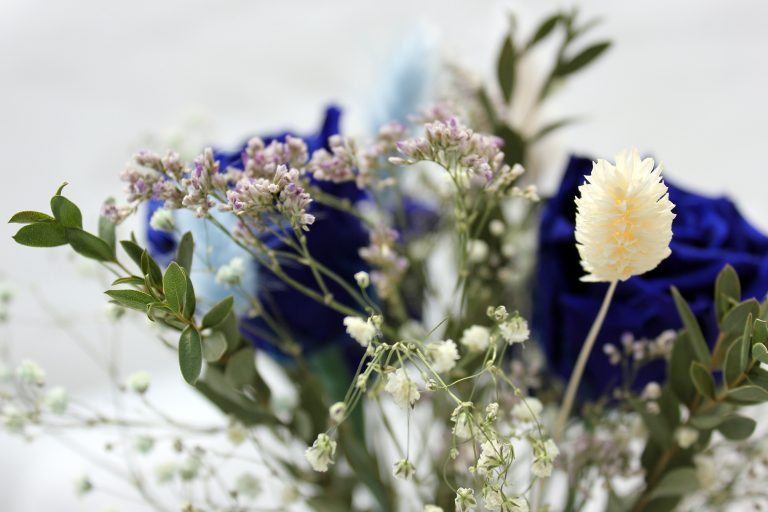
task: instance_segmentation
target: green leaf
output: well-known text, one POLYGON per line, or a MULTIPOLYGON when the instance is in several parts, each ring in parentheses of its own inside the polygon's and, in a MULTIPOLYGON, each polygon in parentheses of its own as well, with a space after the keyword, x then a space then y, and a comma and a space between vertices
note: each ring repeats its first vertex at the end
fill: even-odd
POLYGON ((696 391, 690 376, 689 368, 694 360, 694 356, 689 337, 686 331, 681 331, 678 335, 672 346, 668 369, 669 382, 672 390, 680 401, 686 404, 691 404, 694 400, 696 396, 696 391))
POLYGON ((673 441, 673 431, 665 417, 660 414, 652 414, 648 412, 645 401, 634 399, 629 402, 640 415, 649 433, 649 440, 653 440, 655 444, 661 447, 667 447, 671 445, 673 441))
POLYGON ((217 326, 222 323, 232 310, 234 300, 233 296, 229 296, 212 307, 205 315, 202 320, 202 324, 203 328, 208 328, 217 326))
POLYGON ((506 125, 499 125, 494 129, 494 134, 501 138, 504 142, 503 150, 505 155, 505 162, 511 166, 517 163, 523 164, 525 160, 526 147, 526 143, 522 136, 516 131, 506 125))
POLYGON ((480 87, 477 92, 477 98, 483 108, 484 111, 488 118, 490 125, 494 126, 498 123, 496 111, 484 87, 480 87))
POLYGON ((21 211, 14 214, 8 222, 11 223, 17 223, 26 224, 44 221, 53 221, 54 218, 44 213, 35 211, 21 211))
POLYGON ((182 313, 184 317, 188 319, 192 319, 195 313, 196 307, 196 298, 194 288, 191 280, 189 275, 186 275, 186 291, 185 295, 183 312, 182 313))
POLYGON ((761 363, 768 364, 768 349, 765 344, 761 343, 756 343, 752 348, 752 356, 761 363))
POLYGON ((145 281, 141 278, 136 276, 129 276, 127 277, 122 277, 117 279, 112 282, 112 286, 115 286, 125 284, 137 286, 143 286, 145 281))
POLYGON ((108 290, 105 293, 120 305, 128 308, 146 312, 148 305, 156 301, 152 296, 143 292, 136 290, 108 290))
POLYGON ((511 36, 507 36, 504 41, 497 63, 497 75, 498 81, 505 103, 509 104, 513 93, 515 83, 516 61, 516 54, 513 41, 511 36))
POLYGON ((187 277, 183 269, 175 262, 171 262, 166 271, 162 279, 163 291, 166 301, 174 311, 181 313, 184 308, 187 285, 187 277))
POLYGON ((141 260, 144 249, 134 242, 130 240, 121 240, 120 243, 126 253, 135 263, 140 269, 142 266, 141 260))
POLYGON ((693 352, 697 360, 705 365, 710 365, 710 356, 709 349, 697 320, 696 319, 687 303, 683 298, 677 288, 672 285, 671 290, 677 310, 686 331, 687 331, 693 352))
POLYGON ((191 273, 194 249, 194 240, 191 232, 186 232, 180 239, 177 251, 176 261, 185 271, 189 276, 191 273))
POLYGON ((690 372, 691 378, 696 388, 700 394, 708 398, 713 399, 715 395, 715 385, 714 380, 708 369, 703 364, 696 362, 691 363, 690 372))
POLYGON ((715 303, 718 322, 721 323, 723 318, 733 306, 741 300, 741 288, 739 278, 736 272, 732 266, 727 264, 718 275, 715 285, 715 303))
POLYGON ((148 276, 148 280, 151 286, 160 289, 162 289, 163 274, 158 264, 151 256, 146 249, 143 249, 140 260, 140 264, 142 272, 145 276, 148 276))
POLYGON ((525 49, 529 49, 547 37, 554 29, 561 18, 561 14, 554 14, 547 18, 540 24, 527 44, 525 49))
POLYGON ((67 228, 66 233, 67 239, 71 247, 78 253, 85 257, 99 261, 106 262, 111 262, 115 261, 115 256, 111 247, 104 241, 98 237, 79 228, 67 228))
POLYGON ((590 46, 584 49, 571 59, 563 62, 558 65, 556 69, 556 75, 562 77, 576 72, 589 64, 596 59, 612 45, 609 41, 604 41, 590 46))
POLYGON ((257 373, 255 365, 255 350, 251 347, 246 347, 239 350, 230 357, 225 371, 225 375, 227 379, 235 388, 240 389, 248 385, 252 385, 256 377, 257 373))
POLYGON ((762 403, 768 401, 768 392, 762 388, 755 385, 747 385, 733 389, 728 392, 727 399, 730 401, 743 404, 751 404, 762 403))
POLYGON ((745 327, 747 320, 750 315, 754 318, 758 318, 760 306, 758 302, 754 299, 749 299, 733 307, 724 317, 721 324, 721 332, 737 332, 741 334, 745 327))
POLYGON ((240 345, 242 341, 239 330, 237 318, 234 312, 230 312, 221 323, 214 328, 217 331, 221 332, 226 338, 228 347, 227 351, 231 353, 235 351, 240 345))
POLYGON ((216 362, 224 355, 227 349, 227 342, 225 337, 220 331, 214 331, 209 335, 203 337, 203 354, 206 361, 211 362, 216 362))
POLYGON ((685 495, 693 492, 699 488, 699 481, 694 468, 690 467, 680 467, 667 472, 654 489, 651 495, 654 498, 678 496, 685 495))
POLYGON ((737 441, 746 439, 752 435, 756 427, 756 423, 753 419, 737 415, 733 415, 726 418, 718 425, 717 430, 721 432, 723 436, 730 440, 737 441))
POLYGON ((734 387, 742 376, 742 374, 746 369, 746 365, 742 364, 741 353, 745 344, 743 338, 739 337, 729 348, 725 359, 724 372, 725 380, 728 388, 734 387))
POLYGON ((754 322, 752 339, 753 337, 753 343, 757 343, 764 344, 768 343, 768 322, 759 318, 754 322))
POLYGON ((740 363, 742 371, 745 371, 751 360, 751 354, 752 342, 751 344, 752 334, 753 316, 749 314, 745 323, 742 338, 741 346, 740 363))
POLYGON ((23 226, 12 238, 19 244, 34 247, 55 247, 67 244, 66 230, 62 225, 55 221, 43 221, 23 226))
POLYGON ((70 200, 60 195, 55 195, 50 202, 52 212, 57 221, 67 228, 82 228, 82 215, 79 208, 70 200))
POLYGON ((702 430, 711 430, 715 428, 721 424, 727 417, 715 414, 709 415, 698 415, 691 418, 690 423, 693 427, 702 430))
POLYGON ((107 243, 114 253, 116 249, 116 225, 108 218, 100 215, 98 223, 98 231, 99 237, 107 243))
POLYGON ((187 326, 181 334, 178 349, 180 367, 182 375, 186 382, 194 386, 198 379, 202 369, 202 362, 203 358, 202 351, 202 345, 199 332, 193 326, 187 326))

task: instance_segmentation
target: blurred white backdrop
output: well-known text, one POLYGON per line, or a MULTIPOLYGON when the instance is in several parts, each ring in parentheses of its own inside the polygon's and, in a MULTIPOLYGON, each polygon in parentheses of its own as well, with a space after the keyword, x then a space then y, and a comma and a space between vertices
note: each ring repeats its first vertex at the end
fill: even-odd
MULTIPOLYGON (((524 32, 545 13, 573 2, 483 0, 468 2, 391 0, 387 2, 295 1, 278 2, 181 0, 116 2, 97 0, 0 0, 0 151, 6 185, 0 187, 0 218, 28 208, 46 209, 47 199, 64 179, 70 182, 67 194, 80 205, 92 228, 104 197, 120 194, 119 170, 147 133, 165 134, 194 114, 207 120, 211 142, 229 147, 251 134, 285 128, 312 130, 329 100, 346 108, 345 130, 362 131, 386 71, 402 41, 417 30, 430 35, 438 57, 446 57, 486 78, 492 75, 498 42, 507 25, 507 11, 514 11, 524 32)), ((585 0, 579 3, 585 16, 600 16, 605 20, 595 34, 613 39, 615 46, 598 64, 575 77, 547 108, 554 113, 585 115, 585 121, 561 132, 549 145, 544 189, 555 186, 567 151, 607 157, 632 144, 662 160, 674 181, 704 193, 731 195, 751 222, 768 231, 768 204, 763 179, 768 112, 768 33, 765 29, 768 3, 743 0, 617 2, 613 0, 585 0)), ((52 315, 62 317, 72 332, 100 350, 113 331, 102 318, 104 284, 87 276, 78 260, 65 256, 66 251, 40 251, 14 245, 10 238, 17 226, 0 226, 0 276, 18 290, 10 328, 2 332, 12 340, 15 356, 33 357, 47 370, 49 381, 98 399, 106 381, 89 359, 57 325, 52 315)), ((102 510, 109 500, 76 501, 71 492, 71 478, 88 465, 50 441, 29 446, 0 434, 2 509, 17 512, 41 510, 102 510)), ((183 413, 197 419, 212 414, 208 406, 180 383, 174 356, 136 332, 121 331, 122 372, 146 369, 167 379, 163 395, 183 413)), ((121 510, 144 510, 138 505, 121 510)))

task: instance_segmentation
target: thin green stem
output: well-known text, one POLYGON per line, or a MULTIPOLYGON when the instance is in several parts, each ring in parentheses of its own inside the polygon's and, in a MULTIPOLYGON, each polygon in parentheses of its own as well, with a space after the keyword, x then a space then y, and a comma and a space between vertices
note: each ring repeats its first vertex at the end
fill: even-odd
POLYGON ((554 439, 557 443, 563 436, 566 424, 571 412, 578 388, 582 378, 588 359, 605 318, 612 298, 616 288, 618 281, 611 281, 600 309, 584 343, 569 381, 563 403, 559 412, 554 431, 554 439))

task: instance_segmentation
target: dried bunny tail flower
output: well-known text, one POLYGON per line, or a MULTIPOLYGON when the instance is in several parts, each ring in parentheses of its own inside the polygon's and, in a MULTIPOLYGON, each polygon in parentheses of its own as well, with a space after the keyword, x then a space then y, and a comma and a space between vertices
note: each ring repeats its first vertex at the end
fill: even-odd
POLYGON ((616 165, 602 159, 594 163, 591 175, 586 177, 587 183, 579 187, 580 197, 576 198, 577 211, 575 233, 582 266, 587 273, 581 280, 597 282, 623 281, 634 275, 639 275, 655 268, 660 262, 671 254, 669 246, 672 236, 673 204, 669 199, 668 190, 661 177, 661 166, 654 168, 654 161, 650 159, 641 160, 637 148, 628 153, 624 150, 616 156, 616 165))

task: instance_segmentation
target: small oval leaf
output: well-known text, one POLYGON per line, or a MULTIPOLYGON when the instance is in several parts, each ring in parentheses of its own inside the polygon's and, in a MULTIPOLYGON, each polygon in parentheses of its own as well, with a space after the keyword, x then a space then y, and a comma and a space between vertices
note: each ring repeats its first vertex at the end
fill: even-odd
POLYGON ((113 250, 107 243, 96 236, 78 228, 67 228, 66 233, 67 239, 71 247, 78 253, 85 257, 99 261, 108 262, 116 260, 113 250))
POLYGON ((23 226, 13 237, 16 242, 22 245, 33 247, 55 247, 68 244, 65 228, 57 222, 53 221, 43 221, 23 226))
POLYGON ((187 285, 187 278, 185 273, 178 263, 172 261, 166 270, 162 279, 163 291, 166 301, 175 312, 182 313, 184 308, 187 285))
POLYGON ((200 335, 195 328, 188 325, 181 334, 178 349, 180 369, 183 377, 188 384, 193 385, 196 383, 201 373, 203 356, 202 353, 202 345, 200 335))
POLYGON ((229 296, 212 307, 205 315, 202 320, 202 326, 205 328, 215 327, 222 323, 232 309, 234 300, 233 296, 229 296))

